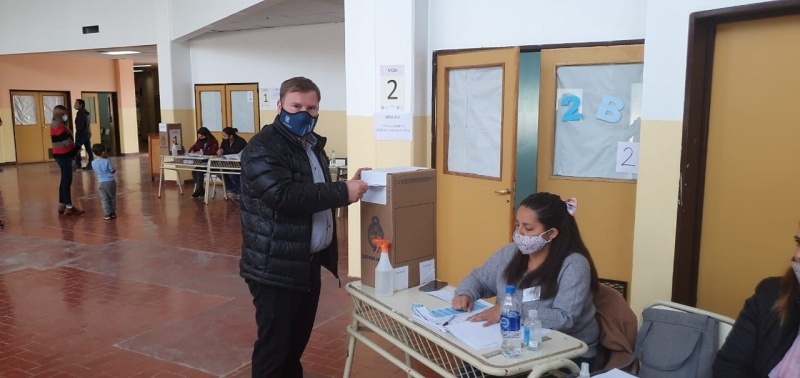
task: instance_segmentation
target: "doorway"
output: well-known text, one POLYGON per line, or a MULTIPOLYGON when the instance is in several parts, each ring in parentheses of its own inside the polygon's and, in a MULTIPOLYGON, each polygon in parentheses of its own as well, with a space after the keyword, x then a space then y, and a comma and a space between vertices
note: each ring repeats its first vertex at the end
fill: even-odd
POLYGON ((565 48, 529 47, 521 55, 518 48, 441 53, 436 55, 435 106, 435 166, 438 170, 437 239, 437 277, 455 284, 511 239, 515 208, 526 195, 539 191, 549 191, 567 198, 577 196, 580 200, 579 223, 602 278, 630 283, 632 271, 633 227, 635 207, 636 173, 618 171, 615 157, 619 142, 637 144, 640 118, 643 48, 640 40, 624 44, 565 48), (451 129, 472 113, 488 117, 487 109, 495 109, 494 128, 451 129), (477 72, 493 68, 501 72, 494 93, 472 83, 468 75, 480 75, 482 84, 490 81, 487 72, 477 72), (556 134, 559 126, 603 130, 603 135, 556 134), (568 94, 577 102, 571 116, 586 114, 586 119, 569 118, 575 125, 563 125, 563 118, 573 104, 562 101, 568 94), (470 89, 462 98, 469 99, 470 111, 458 110, 458 92, 470 89), (471 170, 488 167, 494 161, 500 173, 496 176, 471 170), (501 100, 493 107, 475 105, 479 97, 501 100), (567 90, 558 85, 565 77, 574 79, 567 90), (496 150, 485 144, 494 139, 501 145, 496 150), (577 140, 575 147, 561 143, 565 140, 577 140), (573 72, 559 77, 561 67, 573 72), (575 150, 586 156, 580 162, 576 158, 575 150), (453 172, 452 163, 466 166, 453 172), (477 136, 477 141, 470 142, 469 136, 477 136), (608 97, 620 100, 608 102, 608 97))
POLYGON ((800 198, 795 195, 800 182, 796 174, 800 169, 800 151, 796 147, 800 130, 779 111, 770 111, 780 104, 792 104, 800 100, 795 83, 800 83, 800 75, 795 68, 800 64, 800 53, 784 47, 800 45, 800 3, 774 2, 695 13, 690 18, 690 36, 685 117, 681 163, 681 193, 677 217, 675 268, 673 275, 673 300, 733 317, 761 279, 782 274, 787 268, 792 249, 791 237, 797 232, 797 218, 800 213, 800 198))
MULTIPOLYGON (((52 143, 50 137, 50 124, 54 107, 61 104, 71 109, 69 92, 34 91, 27 91, 11 90, 12 116, 17 163, 37 163, 53 160, 52 143)), ((68 122, 72 123, 72 116, 68 122)))
POLYGON ((221 140, 222 129, 229 126, 238 129, 238 135, 249 141, 254 135, 260 131, 260 114, 258 96, 258 84, 195 84, 196 122, 197 128, 204 127, 210 130, 217 140, 221 140))
POLYGON ((103 144, 107 149, 109 156, 117 156, 121 154, 120 138, 116 114, 117 105, 116 92, 82 92, 81 97, 85 102, 87 111, 89 112, 90 128, 92 133, 91 144, 103 144))
POLYGON ((437 56, 435 91, 436 110, 435 119, 437 126, 435 141, 435 155, 437 171, 437 278, 456 284, 498 249, 509 242, 513 226, 515 169, 519 48, 506 48, 457 53, 437 56))

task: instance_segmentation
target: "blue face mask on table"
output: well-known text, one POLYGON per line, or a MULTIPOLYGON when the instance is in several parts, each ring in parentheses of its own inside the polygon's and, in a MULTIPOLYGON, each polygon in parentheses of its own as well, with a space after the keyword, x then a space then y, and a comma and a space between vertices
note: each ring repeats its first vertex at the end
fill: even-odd
POLYGON ((282 125, 283 125, 293 134, 299 137, 304 137, 312 132, 318 120, 318 116, 314 118, 308 111, 302 111, 294 113, 288 113, 285 109, 281 109, 279 120, 282 125))

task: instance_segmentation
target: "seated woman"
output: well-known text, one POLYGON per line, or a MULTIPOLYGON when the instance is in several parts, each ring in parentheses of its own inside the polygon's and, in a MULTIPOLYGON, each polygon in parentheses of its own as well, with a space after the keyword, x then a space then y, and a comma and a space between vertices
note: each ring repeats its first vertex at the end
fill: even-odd
MULTIPOLYGON (((239 154, 244 149, 247 143, 245 139, 237 135, 238 129, 230 127, 227 127, 222 130, 222 137, 223 141, 216 154, 220 156, 226 155, 239 154)), ((239 175, 231 175, 225 174, 223 177, 228 194, 232 199, 236 199, 240 193, 240 186, 239 188, 240 179, 239 175)))
MULTIPOLYGON (((574 215, 577 204, 574 199, 563 202, 559 196, 548 193, 536 193, 523 200, 516 214, 515 230, 513 234, 514 242, 504 246, 487 260, 483 266, 475 270, 463 280, 455 291, 452 305, 455 310, 471 311, 475 300, 503 294, 506 285, 516 285, 517 291, 523 293, 521 303, 523 320, 530 309, 536 309, 543 327, 557 330, 583 341, 590 347, 587 353, 575 361, 580 367, 581 362, 587 362, 593 367, 599 335, 599 328, 595 318, 593 295, 598 286, 598 277, 591 256, 581 237, 574 215)), ((470 321, 485 321, 487 326, 500 321, 500 297, 497 305, 471 317, 470 321)))
POLYGON ((793 237, 796 245, 793 258, 790 262, 790 266, 782 277, 773 277, 762 280, 756 288, 754 295, 747 300, 724 344, 717 354, 713 367, 714 377, 749 377, 792 378, 800 377, 800 313, 800 231, 793 237))
MULTIPOLYGON (((219 147, 218 141, 216 139, 206 127, 201 127, 197 132, 197 142, 187 151, 190 153, 195 153, 202 152, 202 155, 206 155, 211 156, 216 154, 219 147)), ((200 197, 205 195, 205 190, 203 184, 205 169, 196 169, 192 171, 192 176, 195 183, 195 188, 192 197, 195 198, 200 197)))

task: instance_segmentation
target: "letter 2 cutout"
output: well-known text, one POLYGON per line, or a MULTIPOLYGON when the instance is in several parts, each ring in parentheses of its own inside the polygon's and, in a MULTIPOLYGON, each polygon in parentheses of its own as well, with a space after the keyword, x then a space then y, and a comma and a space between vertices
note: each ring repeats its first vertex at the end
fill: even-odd
POLYGON ((582 120, 583 116, 579 111, 581 103, 581 101, 579 97, 575 95, 569 95, 563 96, 559 105, 564 106, 570 105, 569 109, 566 110, 562 118, 562 122, 577 121, 582 120))

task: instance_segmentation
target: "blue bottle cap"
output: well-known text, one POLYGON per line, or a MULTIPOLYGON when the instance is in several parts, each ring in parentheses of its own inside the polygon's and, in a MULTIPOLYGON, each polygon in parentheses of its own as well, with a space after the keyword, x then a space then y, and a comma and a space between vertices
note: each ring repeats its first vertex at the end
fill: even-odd
POLYGON ((515 292, 515 286, 513 285, 507 285, 505 291, 506 294, 514 294, 515 292))

